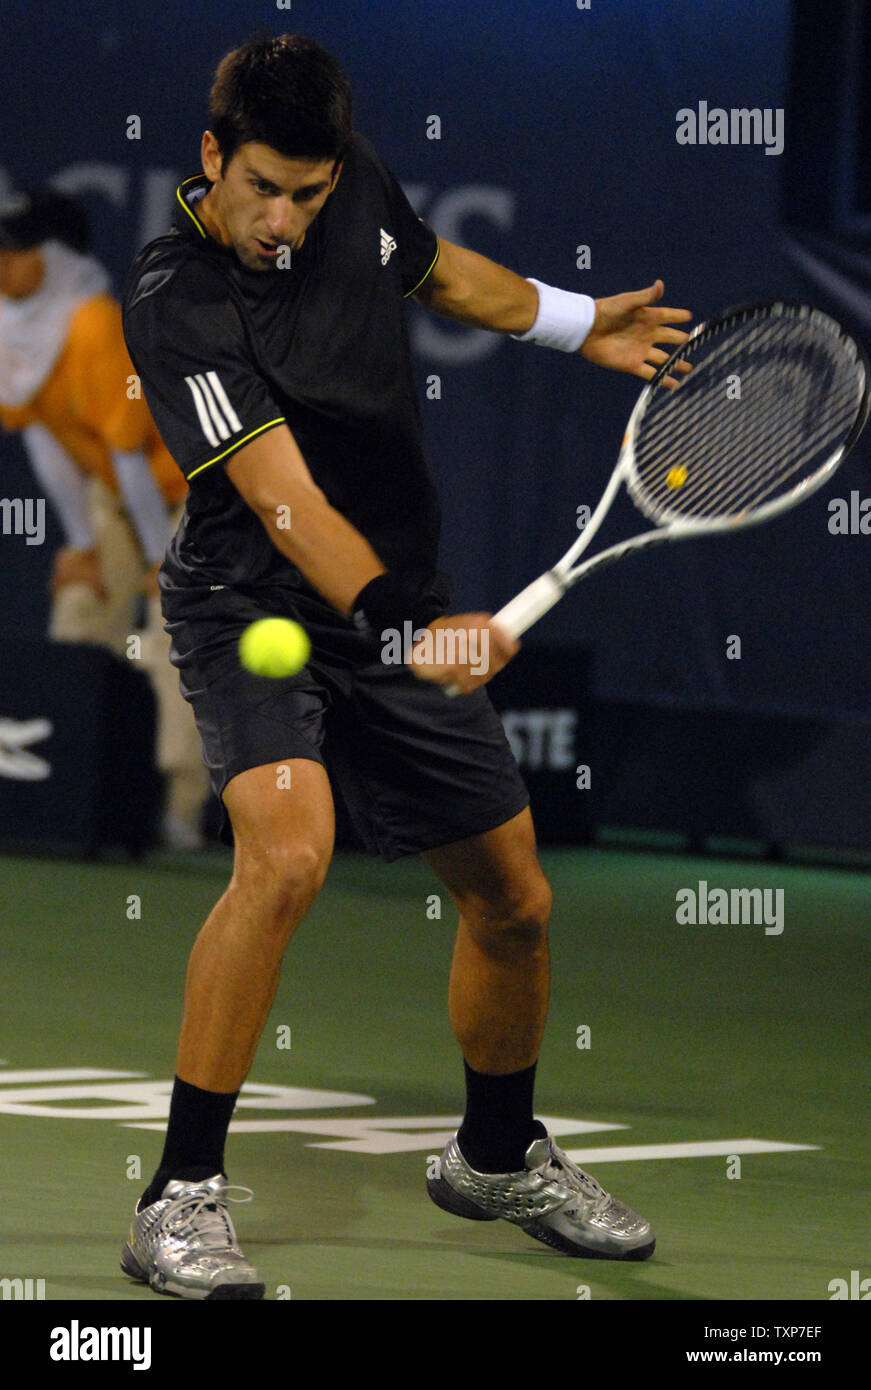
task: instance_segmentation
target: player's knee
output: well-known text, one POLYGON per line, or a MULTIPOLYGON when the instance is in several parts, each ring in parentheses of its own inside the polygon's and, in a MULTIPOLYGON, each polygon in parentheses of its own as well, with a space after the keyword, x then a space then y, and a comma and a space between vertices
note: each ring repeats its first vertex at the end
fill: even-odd
POLYGON ((329 863, 329 855, 308 842, 284 843, 279 842, 247 847, 238 852, 232 884, 252 901, 263 915, 264 925, 271 924, 279 928, 295 924, 310 905, 322 886, 329 863))
POLYGON ((485 951, 501 958, 533 954, 545 948, 553 893, 546 879, 541 875, 516 894, 493 902, 480 900, 473 905, 461 906, 461 912, 477 942, 485 951))

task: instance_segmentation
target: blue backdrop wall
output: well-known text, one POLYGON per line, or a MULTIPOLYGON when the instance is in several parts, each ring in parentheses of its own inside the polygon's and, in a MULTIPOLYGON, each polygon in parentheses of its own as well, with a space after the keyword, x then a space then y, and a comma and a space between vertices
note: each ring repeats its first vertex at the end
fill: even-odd
MULTIPOLYGON (((826 7, 772 0, 579 0, 293 1, 291 8, 239 0, 34 5, 6 0, 3 17, 3 100, 0 104, 0 188, 48 179, 83 196, 95 225, 96 247, 119 289, 133 252, 166 227, 176 181, 196 170, 210 77, 222 53, 258 30, 308 32, 338 54, 355 84, 358 128, 370 135, 419 211, 439 231, 528 275, 602 296, 665 279, 667 304, 688 306, 698 318, 739 300, 779 293, 812 298, 871 338, 868 69, 870 27, 862 0, 830 0, 826 7), (678 111, 700 104, 783 112, 784 146, 680 144, 678 111), (127 139, 129 115, 141 117, 141 139, 127 139)), ((867 711, 870 672, 868 536, 831 534, 831 498, 871 495, 869 437, 831 486, 790 517, 760 531, 654 552, 608 570, 561 604, 527 639, 592 645, 600 692, 808 710, 867 711), (742 660, 727 660, 727 638, 741 636, 742 660)), ((444 504, 443 557, 458 581, 460 605, 495 609, 563 551, 581 505, 593 505, 614 463, 626 418, 641 383, 573 357, 454 327, 411 306, 412 330, 429 450, 444 504), (429 399, 426 384, 440 379, 440 398, 429 399)), ((50 537, 42 552, 17 537, 0 537, 2 627, 20 633, 44 624, 50 537)), ((0 437, 1 495, 34 494, 17 439, 0 437)))

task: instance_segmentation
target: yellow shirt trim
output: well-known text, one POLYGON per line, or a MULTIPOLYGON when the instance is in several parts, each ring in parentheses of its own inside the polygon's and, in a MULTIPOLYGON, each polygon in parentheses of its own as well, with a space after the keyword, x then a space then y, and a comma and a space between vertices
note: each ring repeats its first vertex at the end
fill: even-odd
POLYGON ((277 417, 256 429, 236 442, 226 450, 193 470, 190 474, 186 475, 189 481, 200 472, 216 463, 252 439, 260 433, 280 423, 286 423, 285 417, 277 417))
POLYGON ((430 274, 436 263, 439 257, 440 251, 440 245, 437 245, 436 253, 430 265, 425 273, 414 287, 402 297, 409 297, 417 291, 430 274))
POLYGON ((194 223, 204 239, 207 238, 207 233, 199 220, 188 205, 186 201, 182 196, 181 190, 186 186, 186 184, 202 177, 201 175, 195 175, 185 180, 177 187, 176 194, 181 206, 194 223))

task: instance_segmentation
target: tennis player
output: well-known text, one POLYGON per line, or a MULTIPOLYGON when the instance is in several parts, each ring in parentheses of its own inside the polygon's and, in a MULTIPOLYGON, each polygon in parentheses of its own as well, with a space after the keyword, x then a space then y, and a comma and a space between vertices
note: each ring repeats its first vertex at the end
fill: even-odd
POLYGON ((687 311, 653 307, 664 286, 597 301, 533 282, 442 239, 416 215, 369 141, 353 129, 351 89, 337 61, 311 39, 287 35, 250 41, 223 57, 216 74, 201 152, 203 170, 178 186, 173 229, 137 255, 124 292, 123 321, 128 348, 161 434, 190 485, 185 513, 160 572, 162 603, 183 693, 193 706, 207 764, 236 846, 232 880, 202 928, 191 953, 168 1129, 160 1165, 136 1208, 121 1268, 158 1291, 193 1298, 261 1298, 265 1284, 240 1250, 229 1213, 224 1151, 228 1126, 274 997, 285 946, 324 882, 334 842, 333 777, 366 846, 387 860, 422 852, 460 912, 448 1006, 465 1065, 466 1114, 427 1188, 440 1208, 475 1221, 502 1218, 568 1255, 645 1259, 655 1248, 651 1226, 569 1161, 534 1117, 533 1086, 547 1005, 550 889, 537 860, 528 795, 483 684, 515 655, 517 643, 480 613, 449 616, 450 584, 438 569, 439 507, 423 452, 403 300, 411 298, 453 319, 566 351, 647 378, 685 333, 666 324, 690 318, 687 311), (240 667, 236 646, 246 625, 266 615, 292 616, 312 637, 312 659, 299 675, 274 681, 240 667), (387 661, 381 642, 408 622, 424 633, 406 664, 387 661))

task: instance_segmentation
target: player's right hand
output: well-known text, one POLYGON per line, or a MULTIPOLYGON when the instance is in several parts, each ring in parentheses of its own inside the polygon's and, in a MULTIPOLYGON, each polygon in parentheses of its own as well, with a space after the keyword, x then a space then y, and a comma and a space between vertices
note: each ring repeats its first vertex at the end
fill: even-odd
POLYGON ((519 642, 484 612, 440 617, 429 624, 423 636, 412 648, 408 665, 418 679, 429 680, 447 687, 457 685, 462 693, 468 694, 483 685, 507 665, 519 649, 519 642))
POLYGON ((64 546, 56 553, 50 584, 50 589, 53 596, 70 583, 84 583, 93 590, 99 599, 106 600, 107 596, 103 580, 98 551, 94 548, 86 549, 70 546, 64 546))

